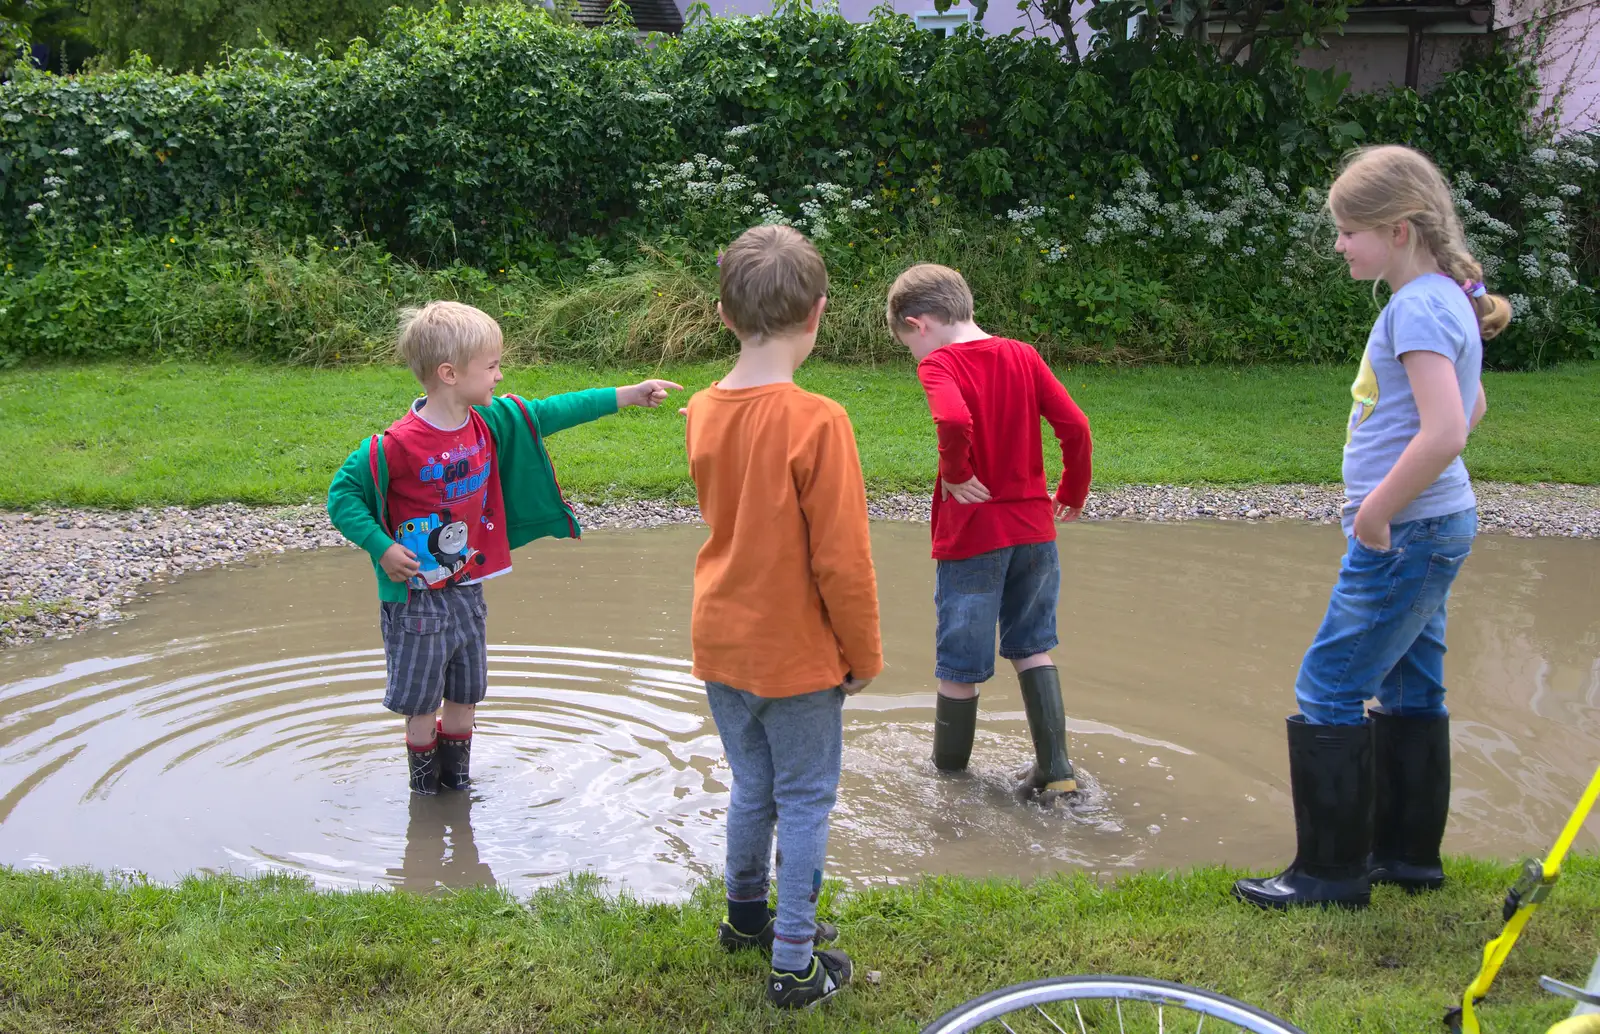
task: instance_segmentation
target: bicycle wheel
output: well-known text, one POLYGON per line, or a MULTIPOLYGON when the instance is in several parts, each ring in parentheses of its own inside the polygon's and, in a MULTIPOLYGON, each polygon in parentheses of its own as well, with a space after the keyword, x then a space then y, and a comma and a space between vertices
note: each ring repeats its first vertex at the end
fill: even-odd
POLYGON ((1014 1034, 1155 1034, 1242 1031, 1251 1034, 1305 1034, 1298 1027, 1242 1002, 1218 994, 1170 982, 1146 978, 1109 976, 1070 976, 1022 983, 991 992, 957 1007, 923 1029, 922 1034, 963 1034, 974 1031, 1010 1032, 1014 1034))

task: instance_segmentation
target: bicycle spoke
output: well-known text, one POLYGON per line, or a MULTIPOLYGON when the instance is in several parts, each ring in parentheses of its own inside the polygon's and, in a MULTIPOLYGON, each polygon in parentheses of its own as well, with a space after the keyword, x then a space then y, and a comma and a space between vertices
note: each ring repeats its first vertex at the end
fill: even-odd
POLYGON ((1081 1034, 1088 1034, 1078 1005, 1074 1002, 1074 1010, 1080 1029, 1081 1034))
POLYGON ((1041 1007, 1035 1005, 1035 1009, 1040 1015, 1044 1017, 1049 1024, 1060 1034, 1069 1034, 1065 1030, 1050 1017, 1041 1007))
POLYGON ((1126 1034, 1126 1030, 1121 1009, 1121 999, 1115 1001, 1116 1009, 1116 1013, 1119 1024, 1119 1034, 1126 1034))
POLYGON ((1017 1034, 1003 1019, 999 1021, 1002 1027, 1010 1034, 1017 1034))

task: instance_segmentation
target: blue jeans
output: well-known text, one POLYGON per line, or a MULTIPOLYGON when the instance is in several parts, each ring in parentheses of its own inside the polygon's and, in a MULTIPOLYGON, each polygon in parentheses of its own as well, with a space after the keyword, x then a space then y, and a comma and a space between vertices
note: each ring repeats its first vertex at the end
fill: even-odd
POLYGON ((733 774, 729 806, 725 882, 730 901, 766 901, 769 887, 769 865, 776 826, 778 900, 772 968, 803 973, 810 967, 829 828, 841 770, 843 689, 835 688, 784 698, 764 698, 717 683, 707 683, 708 700, 733 774))
POLYGON ((937 620, 936 641, 936 678, 959 683, 983 683, 993 676, 995 664, 995 632, 998 624, 1000 635, 1000 657, 1017 661, 1057 647, 1056 612, 1061 576, 1057 545, 1053 542, 1008 547, 960 560, 937 561, 935 600, 937 620))
POLYGON ((1351 536, 1324 620, 1303 661, 1295 687, 1301 713, 1311 724, 1354 725, 1364 721, 1364 703, 1375 696, 1385 713, 1418 717, 1445 716, 1443 674, 1447 597, 1470 549, 1478 527, 1475 508, 1448 515, 1395 525, 1391 529, 1391 549, 1374 551, 1351 536))

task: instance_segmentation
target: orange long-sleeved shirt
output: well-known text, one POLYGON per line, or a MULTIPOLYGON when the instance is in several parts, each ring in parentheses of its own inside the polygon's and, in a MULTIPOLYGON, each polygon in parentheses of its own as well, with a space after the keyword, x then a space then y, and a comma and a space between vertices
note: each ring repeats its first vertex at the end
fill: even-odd
POLYGON ((833 401, 784 382, 736 391, 712 387, 695 395, 688 404, 687 452, 702 514, 711 532, 696 561, 691 633, 695 676, 765 697, 786 697, 840 685, 848 674, 863 680, 877 676, 883 667, 875 575, 871 558, 864 484, 853 431, 845 410, 833 401))

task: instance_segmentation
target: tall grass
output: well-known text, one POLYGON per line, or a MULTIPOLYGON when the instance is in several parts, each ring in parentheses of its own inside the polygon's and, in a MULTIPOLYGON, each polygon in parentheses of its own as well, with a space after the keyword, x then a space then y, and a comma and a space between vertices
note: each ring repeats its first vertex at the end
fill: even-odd
MULTIPOLYGON (((0 366, 49 359, 136 357, 164 359, 241 356, 315 366, 388 359, 400 308, 446 297, 477 305, 501 321, 511 362, 563 361, 602 366, 703 360, 729 354, 738 346, 718 320, 716 254, 676 239, 639 244, 627 264, 596 263, 595 271, 575 281, 550 281, 519 267, 486 270, 459 264, 428 270, 361 239, 284 241, 266 234, 231 227, 224 232, 153 238, 107 232, 95 240, 69 239, 0 273, 0 366)), ((869 232, 824 243, 832 280, 816 355, 840 361, 874 363, 898 355, 899 347, 886 332, 883 304, 892 279, 915 261, 938 261, 963 271, 977 295, 979 320, 992 331, 1030 340, 1056 362, 1162 362, 1345 359, 1359 346, 1371 301, 1330 271, 1289 300, 1266 299, 1235 270, 1203 270, 1186 282, 1170 283, 1111 248, 1045 265, 1034 244, 994 226, 960 219, 917 226, 892 235, 869 232), (1315 341, 1314 355, 1286 342, 1315 341)))

